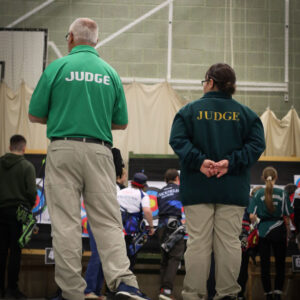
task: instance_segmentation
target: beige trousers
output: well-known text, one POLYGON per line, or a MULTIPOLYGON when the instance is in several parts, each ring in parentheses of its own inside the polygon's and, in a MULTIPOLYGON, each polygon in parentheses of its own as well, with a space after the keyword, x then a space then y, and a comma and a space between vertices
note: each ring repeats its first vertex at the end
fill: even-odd
POLYGON ((82 276, 82 267, 81 263, 82 253, 81 203, 79 198, 83 195, 88 220, 95 238, 103 269, 105 278, 109 288, 114 291, 121 282, 137 287, 137 282, 135 277, 129 269, 129 261, 126 254, 126 250, 122 228, 122 224, 119 205, 116 198, 115 170, 111 150, 105 146, 99 144, 59 140, 49 144, 46 165, 45 190, 47 204, 51 221, 55 262, 55 280, 63 292, 63 297, 70 300, 83 300, 86 284, 82 276))
POLYGON ((205 299, 207 292, 207 280, 209 275, 211 260, 211 253, 214 252, 215 262, 216 295, 214 299, 217 300, 229 295, 236 296, 240 290, 237 280, 239 274, 241 261, 241 244, 239 238, 242 228, 242 219, 244 211, 243 207, 230 205, 212 204, 200 204, 185 207, 186 220, 187 230, 189 237, 187 241, 187 249, 185 255, 186 276, 185 276, 182 294, 184 300, 194 300, 205 299))

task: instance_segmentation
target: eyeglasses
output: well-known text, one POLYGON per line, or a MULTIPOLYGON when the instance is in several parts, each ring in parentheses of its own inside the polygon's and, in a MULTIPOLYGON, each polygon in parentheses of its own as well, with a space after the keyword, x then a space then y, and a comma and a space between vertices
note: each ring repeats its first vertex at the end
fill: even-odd
POLYGON ((68 32, 65 36, 66 41, 68 41, 69 35, 70 37, 70 32, 68 32))
POLYGON ((209 81, 211 79, 205 79, 207 80, 203 80, 202 79, 201 84, 203 87, 204 83, 209 81))

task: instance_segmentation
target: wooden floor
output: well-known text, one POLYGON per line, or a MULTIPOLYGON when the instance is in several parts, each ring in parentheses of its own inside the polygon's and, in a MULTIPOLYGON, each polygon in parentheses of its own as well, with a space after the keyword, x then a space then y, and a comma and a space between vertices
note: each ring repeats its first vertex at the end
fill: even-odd
MULTIPOLYGON (((22 256, 22 260, 20 276, 20 288, 30 299, 41 300, 54 294, 57 288, 54 279, 54 265, 45 265, 45 251, 41 250, 23 249, 22 256)), ((150 255, 144 259, 140 259, 136 267, 136 274, 141 290, 149 297, 153 300, 158 299, 160 278, 159 273, 159 256, 156 254, 150 255)), ((260 279, 260 273, 259 258, 257 258, 257 265, 249 264, 249 277, 247 291, 247 300, 265 300, 260 279)), ((283 300, 299 300, 300 273, 294 274, 291 271, 291 259, 288 257, 286 261, 286 277, 284 291, 283 300)), ((181 293, 184 275, 184 265, 177 275, 174 286, 174 295, 177 300, 182 300, 181 293)), ((89 259, 90 252, 85 252, 83 256, 83 271, 84 273, 89 259)), ((274 266, 272 266, 272 277, 274 277, 274 266)), ((274 263, 274 259, 272 259, 272 264, 274 263)))

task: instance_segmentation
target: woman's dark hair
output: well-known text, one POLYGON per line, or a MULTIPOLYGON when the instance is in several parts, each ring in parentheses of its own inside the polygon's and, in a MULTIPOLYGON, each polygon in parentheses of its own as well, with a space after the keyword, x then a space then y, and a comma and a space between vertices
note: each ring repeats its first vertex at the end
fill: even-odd
POLYGON ((222 63, 218 63, 211 66, 206 73, 205 78, 206 79, 213 79, 214 83, 218 88, 221 91, 227 94, 231 95, 235 93, 236 85, 236 77, 235 72, 228 64, 222 63))

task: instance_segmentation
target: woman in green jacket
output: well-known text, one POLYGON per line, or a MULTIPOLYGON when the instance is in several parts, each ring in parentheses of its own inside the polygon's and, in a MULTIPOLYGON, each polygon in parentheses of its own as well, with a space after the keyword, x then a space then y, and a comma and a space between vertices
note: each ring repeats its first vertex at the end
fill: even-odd
POLYGON ((242 218, 245 208, 248 204, 250 185, 250 168, 257 160, 265 149, 264 130, 259 117, 249 108, 241 104, 232 98, 235 91, 236 79, 234 70, 227 64, 220 63, 211 66, 207 72, 203 81, 204 96, 200 99, 192 102, 183 107, 176 115, 173 122, 170 139, 170 144, 174 151, 179 156, 181 169, 180 178, 180 194, 185 210, 189 238, 187 242, 187 249, 185 256, 186 273, 182 295, 184 300, 191 300, 204 299, 206 294, 206 283, 209 273, 211 257, 211 252, 214 251, 215 259, 216 299, 236 299, 240 287, 237 282, 241 261, 241 246, 239 237, 242 227, 242 218))

